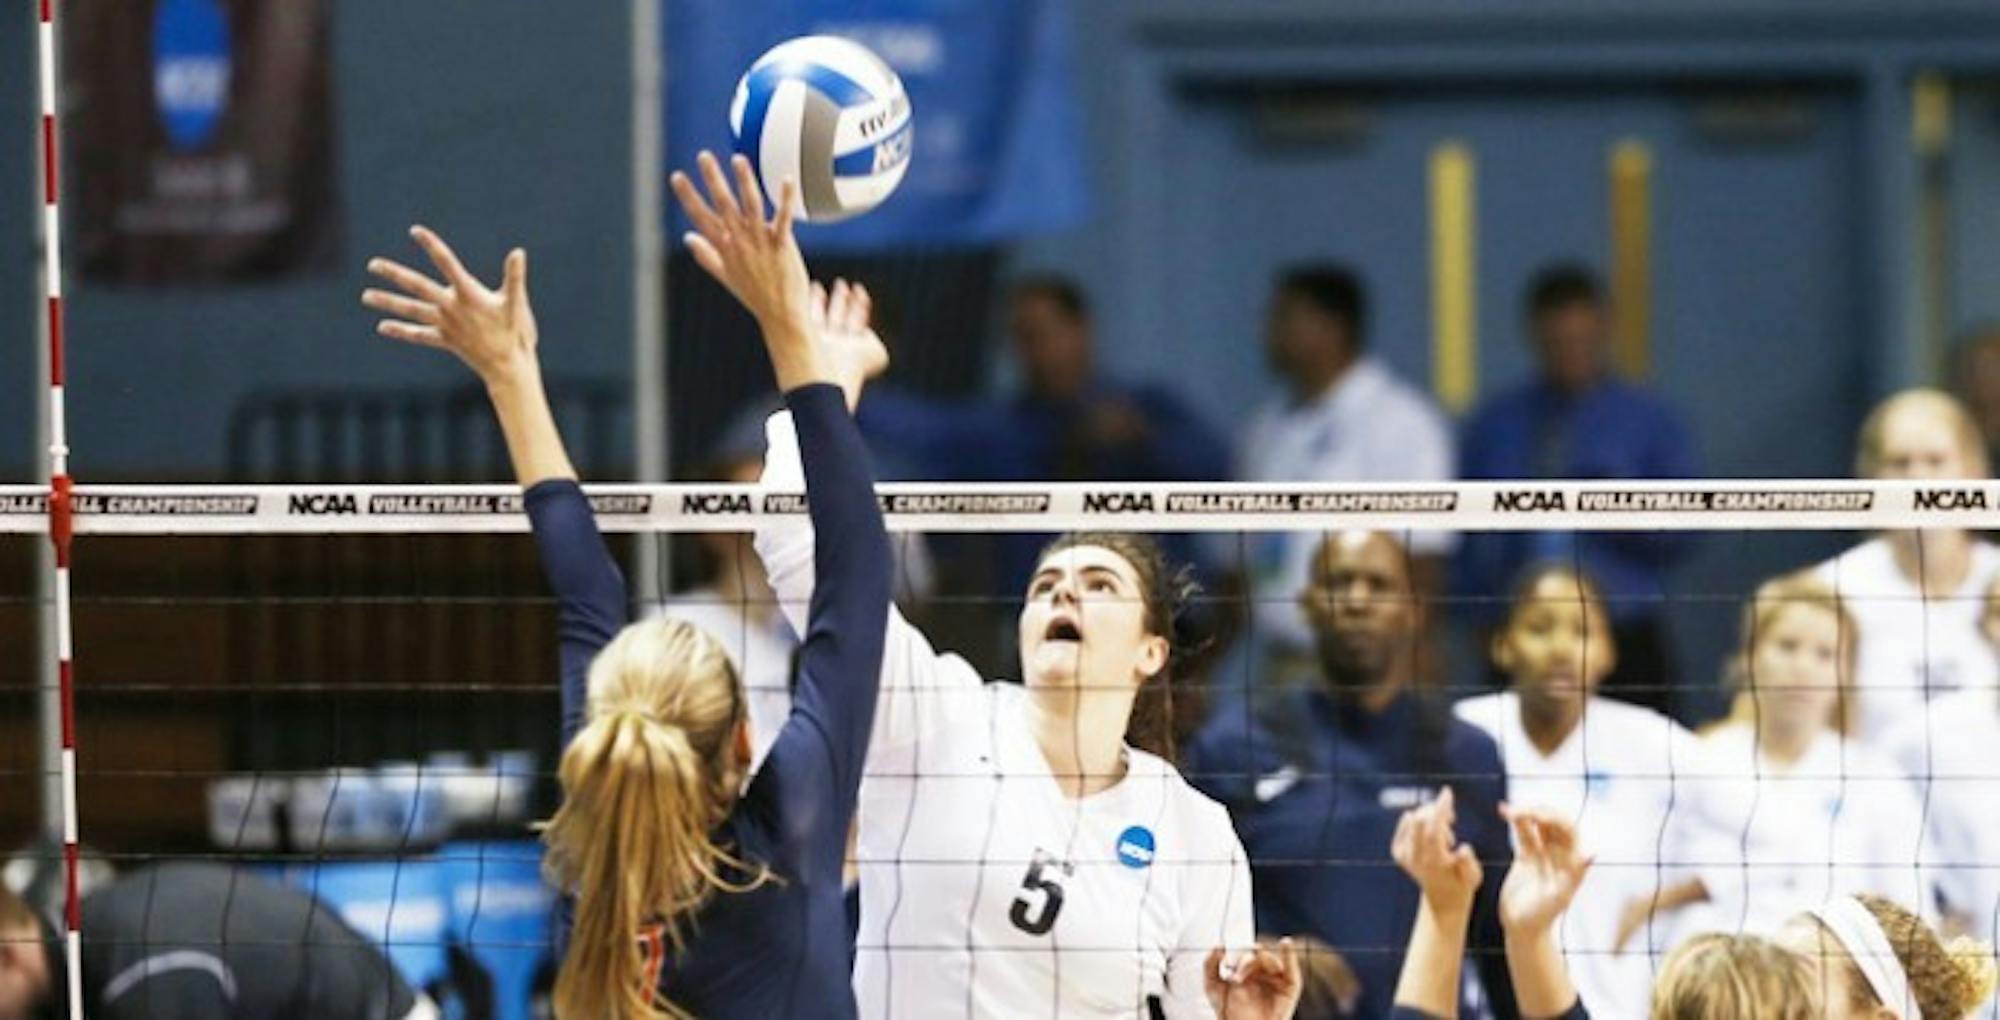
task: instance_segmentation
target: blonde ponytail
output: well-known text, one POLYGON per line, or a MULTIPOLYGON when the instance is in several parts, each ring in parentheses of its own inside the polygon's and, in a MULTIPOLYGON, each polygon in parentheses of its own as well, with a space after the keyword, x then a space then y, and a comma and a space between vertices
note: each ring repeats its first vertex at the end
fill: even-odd
POLYGON ((1969 936, 1958 936, 1943 947, 1957 974, 1958 1003, 1961 1015, 1969 1013, 1992 998, 2000 978, 2000 963, 1996 963, 1993 946, 1969 936))
POLYGON ((720 646, 700 630, 679 621, 656 620, 630 625, 598 654, 589 675, 589 721, 565 749, 559 769, 564 804, 543 828, 548 876, 576 899, 571 939, 554 990, 558 1017, 631 1019, 686 1015, 657 995, 638 945, 643 932, 656 924, 673 950, 683 947, 685 918, 715 892, 749 890, 767 878, 735 858, 711 835, 732 807, 743 770, 735 758, 736 736, 745 714, 736 678, 720 646))
POLYGON ((1907 977, 1922 1020, 1958 1020, 1988 1000, 1995 988, 1996 966, 1991 945, 1962 935, 1946 945, 1926 922, 1901 905, 1880 896, 1864 894, 1856 896, 1880 925, 1907 977))

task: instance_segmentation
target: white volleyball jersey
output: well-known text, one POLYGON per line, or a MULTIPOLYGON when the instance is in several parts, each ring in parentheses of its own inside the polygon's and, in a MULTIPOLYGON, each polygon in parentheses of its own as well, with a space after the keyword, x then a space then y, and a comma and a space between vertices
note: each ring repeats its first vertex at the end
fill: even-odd
POLYGON ((1704 785, 1706 802, 1716 807, 1723 834, 1701 866, 1710 901, 1701 908, 1703 929, 1768 934, 1793 915, 1841 894, 1875 893, 1928 913, 1929 885, 1919 870, 1923 821, 1915 793, 1904 771, 1886 756, 1828 730, 1818 736, 1799 760, 1785 768, 1773 763, 1756 749, 1754 726, 1731 723, 1703 737, 1714 777, 1693 780, 1704 785))
POLYGON ((1989 940, 2000 927, 2000 851, 2000 697, 1991 691, 1963 691, 1933 700, 1928 717, 1914 716, 1883 737, 1890 754, 1909 776, 1926 818, 1926 863, 1931 866, 1937 894, 1947 912, 1968 919, 1970 934, 1989 940))
MULTIPOLYGON (((1245 949, 1255 941, 1248 863, 1224 808, 1193 789, 1168 762, 1128 747, 1128 773, 1117 785, 1087 798, 1069 798, 1058 784, 1024 720, 1028 694, 1016 684, 987 684, 963 658, 938 653, 892 608, 874 738, 861 792, 856 855, 861 874, 861 917, 854 977, 862 1018, 1145 1018, 1154 1000, 1169 1018, 1211 1018, 1202 969, 1212 948, 1245 949)), ((759 530, 756 546, 788 618, 801 627, 812 587, 812 530, 802 517, 759 530)), ((798 451, 788 414, 771 419, 764 485, 789 488, 799 484, 798 451)))
POLYGON ((1984 607, 1984 593, 2000 571, 2000 550, 1981 540, 1974 545, 1971 569, 1959 590, 1943 597, 1922 600, 1914 583, 1897 568, 1888 540, 1878 537, 1860 544, 1814 569, 1819 579, 1834 587, 1855 619, 1860 636, 1854 684, 1860 696, 1858 739, 1873 744, 1927 700, 1955 690, 1993 688, 2000 679, 1993 651, 1979 632, 1978 621, 1984 607))
MULTIPOLYGON (((2000 716, 2000 692, 1973 689, 1943 696, 1930 702, 1928 716, 1913 716, 1884 736, 1883 745, 1910 777, 1926 818, 1924 864, 1941 909, 1974 937, 1991 942, 2000 929, 2000 820, 2000 716)), ((1968 1015, 1984 1020, 2000 1019, 2000 1001, 1993 998, 1968 1015)))
POLYGON ((1651 986, 1659 966, 1683 934, 1686 918, 1678 914, 1656 918, 1619 951, 1615 936, 1627 904, 1699 874, 1687 865, 1720 830, 1702 792, 1676 777, 1709 773, 1699 740, 1673 720, 1652 710, 1602 698, 1591 698, 1578 728, 1550 755, 1541 755, 1524 730, 1518 696, 1508 692, 1471 698, 1457 704, 1458 716, 1488 732, 1497 743, 1507 774, 1507 799, 1513 804, 1549 809, 1576 823, 1582 848, 1596 860, 1556 933, 1581 999, 1594 1017, 1642 1017, 1647 1015, 1651 986))

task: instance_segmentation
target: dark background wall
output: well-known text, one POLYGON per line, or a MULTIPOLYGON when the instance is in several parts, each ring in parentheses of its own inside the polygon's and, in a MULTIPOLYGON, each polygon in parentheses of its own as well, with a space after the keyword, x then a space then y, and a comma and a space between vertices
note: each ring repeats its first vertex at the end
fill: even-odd
MULTIPOLYGON (((925 389, 965 392, 1004 376, 992 342, 991 284, 1015 268, 1065 269, 1092 291, 1111 370, 1177 383, 1225 427, 1270 390, 1257 337, 1270 273, 1292 259, 1335 257, 1359 264, 1376 292, 1376 350, 1406 376, 1425 384, 1433 373, 1424 174, 1437 145, 1463 144, 1478 166, 1479 384, 1488 392, 1526 371, 1516 301, 1526 276, 1546 258, 1607 258, 1606 152, 1640 142, 1654 157, 1654 383, 1689 411, 1712 471, 1741 477, 1844 473, 1854 427, 1871 400, 1892 388, 1933 379, 1949 329, 2000 309, 2000 9, 1985 0, 1524 0, 1079 0, 1071 6, 1094 214, 1084 229, 995 251, 908 254, 820 268, 860 272, 906 312, 899 375, 925 389), (1912 144, 1915 80, 1928 73, 1954 87, 1951 146, 1929 161, 1912 144), (1940 287, 1927 283, 1920 213, 1927 186, 1946 198, 1940 287)), ((419 218, 439 229, 489 278, 510 244, 534 251, 534 282, 550 371, 614 402, 627 390, 635 286, 663 287, 671 309, 672 432, 678 461, 695 459, 766 380, 744 317, 680 258, 669 282, 631 278, 630 13, 618 2, 553 9, 527 0, 339 0, 333 26, 344 257, 337 272, 282 284, 221 291, 118 290, 71 279, 71 411, 75 470, 83 480, 207 480, 229 472, 229 422, 243 405, 271 392, 442 390, 468 381, 448 358, 379 341, 356 299, 371 252, 415 257, 403 229, 419 218)), ((0 389, 0 480, 32 478, 35 378, 33 4, 0 8, 0 237, 0 389)), ((1743 587, 1843 539, 1719 537, 1684 579, 1687 661, 1718 662, 1743 587)), ((612 430, 598 477, 629 471, 628 422, 612 430)))
MULTIPOLYGON (((112 289, 70 277, 69 395, 75 473, 93 479, 199 480, 222 472, 228 419, 238 402, 261 389, 447 387, 466 378, 450 359, 380 341, 358 300, 368 254, 418 259, 404 229, 419 220, 443 232, 476 271, 493 280, 506 248, 519 243, 535 253, 531 276, 549 355, 569 375, 623 378, 631 325, 629 15, 623 4, 595 3, 557 10, 531 0, 458 3, 340 0, 334 16, 337 153, 345 255, 337 272, 280 284, 216 291, 112 289)), ((26 480, 39 463, 32 447, 34 305, 40 289, 33 275, 34 158, 34 4, 8 4, 0 22, 0 118, 13 127, 0 154, 0 228, 11 241, 0 248, 0 381, 0 477, 26 480)))

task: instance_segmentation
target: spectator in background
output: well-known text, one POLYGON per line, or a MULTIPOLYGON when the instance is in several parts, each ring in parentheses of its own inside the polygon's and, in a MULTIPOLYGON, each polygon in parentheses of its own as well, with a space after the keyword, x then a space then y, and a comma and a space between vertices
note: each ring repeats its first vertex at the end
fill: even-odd
MULTIPOLYGON (((1211 481, 1226 478, 1228 455, 1225 441, 1178 394, 1163 386, 1116 379, 1098 371, 1089 304, 1078 285, 1060 276, 1030 276, 1017 281, 1010 291, 1008 329, 1020 389, 992 404, 953 404, 872 388, 859 409, 859 422, 871 443, 928 480, 1012 482, 1047 481, 1211 481)), ((988 593, 1022 591, 1042 549, 1052 535, 1012 534, 1000 537, 988 593)), ((1164 541, 1168 554, 1183 563, 1191 559, 1187 540, 1164 541)))
POLYGON ((1701 736, 1714 776, 1683 775, 1718 809, 1718 823, 1729 838, 1706 845, 1702 880, 1706 928, 1735 932, 1771 932, 1792 915, 1844 894, 1875 893, 1930 913, 1931 891, 1915 863, 1922 861, 1925 810, 1913 793, 1907 773, 1890 756, 1847 739, 1855 704, 1852 687, 1857 630, 1845 605, 1823 582, 1803 572, 1774 579, 1759 586, 1743 616, 1740 649, 1728 668, 1736 691, 1728 718, 1701 736))
MULTIPOLYGON (((1679 415, 1654 393, 1612 377, 1607 363, 1610 317, 1600 285, 1588 269, 1556 265, 1538 272, 1525 293, 1525 320, 1539 368, 1538 377, 1487 401, 1469 418, 1462 432, 1460 474, 1466 480, 1553 479, 1614 480, 1693 478, 1700 472, 1689 435, 1679 415)), ((1686 534, 1540 531, 1469 534, 1455 562, 1455 591, 1473 600, 1482 633, 1498 624, 1498 599, 1530 564, 1562 561, 1579 567, 1602 585, 1619 654, 1619 666, 1605 681, 1604 694, 1670 713, 1677 676, 1662 613, 1666 574, 1690 547, 1686 534)))
POLYGON ((1953 390, 1968 410, 1977 425, 1991 464, 2000 452, 2000 321, 1986 321, 1971 327, 1960 337, 1953 359, 1953 390))
MULTIPOLYGON (((1882 745, 1912 780, 1924 811, 1926 877, 1933 881, 1944 932, 1989 938, 2000 931, 2000 870, 1990 866, 2000 859, 2000 773, 1995 766, 1996 748, 2000 748, 2000 692, 1990 689, 1961 690, 1939 698, 1928 718, 1919 712, 1903 720, 1885 734, 1882 745)), ((2000 582, 1998 578, 1983 597, 1980 630, 1992 654, 2000 657, 2000 582)), ((1988 1019, 1997 1013, 1984 1010, 1977 1015, 1988 1019)))
MULTIPOLYGON (((1872 744, 1906 718, 1924 716, 1923 707, 1935 696, 1961 689, 1987 689, 2000 682, 2000 669, 1978 630, 1983 595, 2000 571, 2000 550, 1962 527, 1882 532, 1815 569, 1820 579, 1837 591, 1856 620, 1860 638, 1855 687, 1859 703, 1856 737, 1872 744)), ((1937 390, 1915 389, 1896 394, 1878 405, 1862 425, 1857 465, 1862 478, 1945 482, 1988 477, 1986 448, 1972 417, 1956 400, 1937 390)))
MULTIPOLYGON (((1354 272, 1336 264, 1310 264, 1291 267, 1280 276, 1272 296, 1266 334, 1266 352, 1286 391, 1259 411, 1241 437, 1235 477, 1252 482, 1444 481, 1452 477, 1452 440, 1446 420, 1435 404, 1367 353, 1368 307, 1363 285, 1354 272)), ((1267 682, 1283 682, 1288 675, 1310 673, 1314 636, 1294 596, 1307 585, 1320 535, 1273 533, 1249 538, 1248 585, 1252 595, 1255 636, 1267 642, 1267 682)), ((1441 556, 1450 550, 1451 535, 1418 531, 1404 537, 1415 560, 1412 572, 1420 598, 1438 593, 1441 556)))
POLYGON ((1415 596, 1408 555, 1398 539, 1383 533, 1345 532, 1327 537, 1319 547, 1310 582, 1299 596, 1314 632, 1322 673, 1317 683, 1287 690, 1259 703, 1242 701, 1219 707, 1183 753, 1183 772, 1196 786, 1228 807, 1251 864, 1258 931, 1267 935, 1311 935, 1340 955, 1359 981, 1358 1001, 1352 1010, 1297 1014, 1304 1020, 1341 1016, 1382 1017, 1390 1011, 1407 935, 1418 912, 1418 890, 1400 876, 1389 850, 1401 813, 1452 789, 1461 819, 1460 833, 1485 865, 1485 878, 1470 916, 1471 937, 1486 998, 1502 1016, 1514 1016, 1495 902, 1511 853, 1498 805, 1506 796, 1504 769, 1493 739, 1454 715, 1448 703, 1415 687, 1418 640, 1427 606, 1415 596))
POLYGON ((1506 623, 1496 632, 1490 651, 1495 665, 1511 679, 1511 689, 1458 702, 1458 717, 1490 734, 1504 763, 1509 804, 1575 820, 1583 851, 1597 859, 1556 933, 1574 985, 1594 1017, 1645 1017, 1649 991, 1661 957, 1687 931, 1689 906, 1702 900, 1704 889, 1695 860, 1716 860, 1718 843, 1740 836, 1725 829, 1716 786, 1686 782, 1687 777, 1716 775, 1707 751, 1692 733, 1653 710, 1595 696, 1618 656, 1605 607, 1594 585, 1566 564, 1539 566, 1519 582, 1506 623))

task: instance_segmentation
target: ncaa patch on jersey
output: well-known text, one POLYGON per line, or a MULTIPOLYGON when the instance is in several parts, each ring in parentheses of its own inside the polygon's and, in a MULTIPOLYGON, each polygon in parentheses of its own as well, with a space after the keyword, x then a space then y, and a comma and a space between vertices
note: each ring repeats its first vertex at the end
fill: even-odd
POLYGON ((1151 865, 1155 855, 1155 837, 1149 829, 1135 825, 1124 830, 1118 838, 1115 849, 1120 862, 1129 868, 1144 869, 1151 865))

